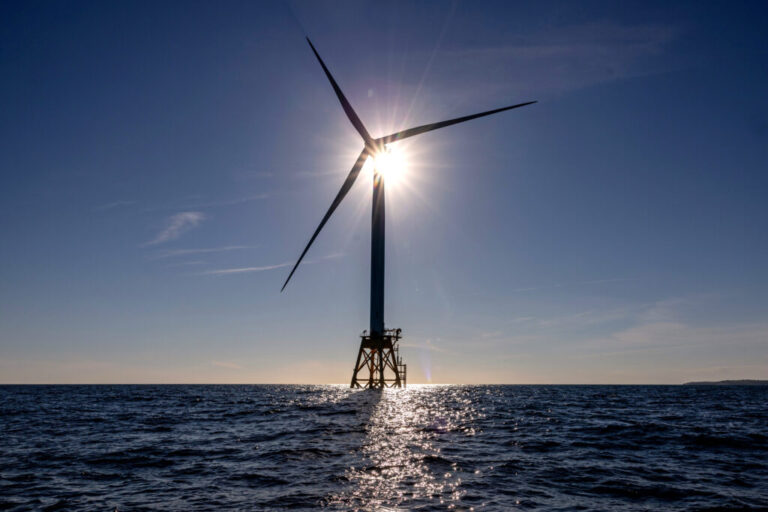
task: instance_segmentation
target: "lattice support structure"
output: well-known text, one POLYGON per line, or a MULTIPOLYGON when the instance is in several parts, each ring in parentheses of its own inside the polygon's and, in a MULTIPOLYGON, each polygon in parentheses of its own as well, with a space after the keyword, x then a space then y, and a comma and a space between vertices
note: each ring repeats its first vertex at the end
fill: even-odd
POLYGON ((370 389, 390 387, 406 387, 406 365, 402 363, 397 344, 401 337, 401 329, 385 330, 383 335, 371 335, 364 333, 361 337, 361 343, 351 381, 351 388, 357 388, 370 389))

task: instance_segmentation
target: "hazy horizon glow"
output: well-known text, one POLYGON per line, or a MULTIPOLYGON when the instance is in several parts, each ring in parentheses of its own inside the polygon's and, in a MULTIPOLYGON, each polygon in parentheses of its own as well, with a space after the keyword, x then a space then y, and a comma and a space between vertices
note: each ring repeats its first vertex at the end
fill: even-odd
POLYGON ((5 144, 0 154, 0 383, 347 383, 368 317, 371 162, 317 240, 283 294, 280 286, 362 149, 361 139, 347 120, 304 38, 309 35, 372 136, 530 100, 537 104, 393 143, 394 177, 387 177, 387 326, 403 328, 402 350, 411 383, 656 383, 768 377, 768 206, 768 77, 764 3, 704 4, 698 2, 625 4, 547 2, 524 5, 488 1, 479 6, 471 2, 321 2, 200 4, 3 4, 0 8, 0 135, 5 144))

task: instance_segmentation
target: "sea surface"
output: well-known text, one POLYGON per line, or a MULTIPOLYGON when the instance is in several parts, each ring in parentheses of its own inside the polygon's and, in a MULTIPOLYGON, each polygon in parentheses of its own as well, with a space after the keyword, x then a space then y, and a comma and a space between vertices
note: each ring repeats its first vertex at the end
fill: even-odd
POLYGON ((411 386, 405 390, 353 391, 341 386, 212 385, 100 386, 0 386, 0 510, 205 510, 574 510, 768 510, 768 387, 626 386, 411 386))

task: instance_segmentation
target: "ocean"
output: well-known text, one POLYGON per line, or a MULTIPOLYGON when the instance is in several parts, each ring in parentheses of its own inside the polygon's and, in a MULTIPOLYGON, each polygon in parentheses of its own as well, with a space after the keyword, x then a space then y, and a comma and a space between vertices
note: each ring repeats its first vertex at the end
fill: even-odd
POLYGON ((768 387, 650 386, 409 386, 406 390, 354 391, 343 386, 225 385, 89 385, 83 386, 0 386, 0 510, 90 510, 115 511, 167 510, 202 511, 239 510, 627 510, 768 510, 768 387))

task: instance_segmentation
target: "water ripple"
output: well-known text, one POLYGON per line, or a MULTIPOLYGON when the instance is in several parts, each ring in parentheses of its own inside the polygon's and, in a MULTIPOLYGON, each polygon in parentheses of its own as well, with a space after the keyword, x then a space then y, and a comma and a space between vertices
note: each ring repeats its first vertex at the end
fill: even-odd
POLYGON ((412 386, 405 390, 353 391, 341 386, 0 386, 0 510, 316 510, 511 510, 768 510, 768 389, 743 387, 706 388, 662 386, 412 386))

